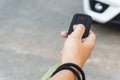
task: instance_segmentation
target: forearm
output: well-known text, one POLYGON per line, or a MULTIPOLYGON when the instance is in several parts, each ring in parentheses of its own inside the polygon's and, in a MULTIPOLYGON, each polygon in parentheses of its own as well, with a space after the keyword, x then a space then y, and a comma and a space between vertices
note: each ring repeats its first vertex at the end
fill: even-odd
POLYGON ((76 77, 75 76, 71 71, 67 70, 63 70, 59 72, 53 76, 50 80, 76 80, 76 77))

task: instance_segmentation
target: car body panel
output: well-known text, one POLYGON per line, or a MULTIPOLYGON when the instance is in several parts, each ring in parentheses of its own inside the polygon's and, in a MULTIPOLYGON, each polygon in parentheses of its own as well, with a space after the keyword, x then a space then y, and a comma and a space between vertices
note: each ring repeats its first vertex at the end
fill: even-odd
POLYGON ((120 0, 95 0, 97 1, 108 4, 109 6, 103 13, 99 13, 92 10, 91 11, 90 4, 89 0, 85 0, 83 1, 84 5, 84 12, 92 17, 94 21, 96 21, 100 23, 106 23, 113 19, 115 17, 120 13, 120 0))

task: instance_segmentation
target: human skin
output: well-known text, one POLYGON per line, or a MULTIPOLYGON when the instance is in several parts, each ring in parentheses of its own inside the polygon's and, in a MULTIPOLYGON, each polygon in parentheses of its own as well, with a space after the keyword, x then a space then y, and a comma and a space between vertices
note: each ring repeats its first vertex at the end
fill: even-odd
MULTIPOLYGON (((61 52, 61 64, 69 63, 73 63, 78 65, 78 66, 82 68, 91 54, 91 53, 93 49, 95 44, 96 38, 95 34, 91 31, 90 32, 88 37, 83 39, 82 38, 83 35, 85 31, 85 29, 84 25, 80 24, 78 25, 74 25, 74 31, 69 35, 68 36, 66 31, 61 32, 61 36, 65 38, 66 38, 63 48, 61 52)), ((50 79, 51 80, 76 80, 75 76, 71 71, 67 70, 63 70, 59 72, 50 79)))

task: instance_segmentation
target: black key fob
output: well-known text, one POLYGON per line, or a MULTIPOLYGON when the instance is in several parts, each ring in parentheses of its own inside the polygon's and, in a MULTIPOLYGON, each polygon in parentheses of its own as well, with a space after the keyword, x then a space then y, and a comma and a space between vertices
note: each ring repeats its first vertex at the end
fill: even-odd
POLYGON ((75 14, 73 17, 73 18, 68 31, 68 35, 72 33, 73 31, 73 26, 77 24, 83 24, 85 27, 85 32, 82 38, 84 38, 88 37, 91 26, 92 22, 92 18, 88 15, 82 14, 75 14))

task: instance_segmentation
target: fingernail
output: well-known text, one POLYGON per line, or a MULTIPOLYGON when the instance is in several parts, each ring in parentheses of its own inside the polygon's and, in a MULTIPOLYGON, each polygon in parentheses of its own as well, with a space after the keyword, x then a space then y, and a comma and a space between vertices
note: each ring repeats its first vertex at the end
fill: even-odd
POLYGON ((83 30, 84 28, 85 30, 85 26, 82 24, 78 24, 77 26, 81 29, 83 30))
POLYGON ((78 26, 76 25, 74 25, 73 28, 74 29, 78 26))
POLYGON ((76 26, 85 26, 83 24, 79 24, 76 26))

